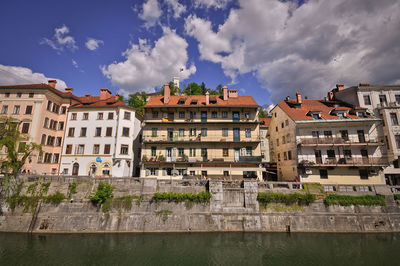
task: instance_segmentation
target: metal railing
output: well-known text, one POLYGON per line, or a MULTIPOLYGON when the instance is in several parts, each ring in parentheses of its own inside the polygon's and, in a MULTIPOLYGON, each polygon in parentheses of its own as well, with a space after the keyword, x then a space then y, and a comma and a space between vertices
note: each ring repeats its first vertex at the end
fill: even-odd
POLYGON ((303 160, 299 162, 305 166, 385 166, 389 164, 388 159, 386 158, 379 157, 357 158, 351 157, 353 158, 338 158, 334 157, 336 158, 315 159, 307 160, 303 160))
POLYGON ((366 145, 370 144, 371 145, 376 145, 381 144, 376 140, 378 139, 368 138, 342 138, 334 137, 330 138, 327 137, 323 138, 300 138, 297 142, 298 144, 303 145, 336 145, 357 144, 366 145))

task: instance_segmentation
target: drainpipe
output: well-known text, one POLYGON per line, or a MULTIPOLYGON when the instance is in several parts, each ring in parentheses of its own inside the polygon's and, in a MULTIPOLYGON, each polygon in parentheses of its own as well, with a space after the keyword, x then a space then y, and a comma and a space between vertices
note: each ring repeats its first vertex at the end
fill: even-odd
MULTIPOLYGON (((118 108, 117 111, 117 121, 115 133, 114 150, 113 154, 113 158, 116 159, 117 144, 118 134, 119 125, 120 113, 120 108, 118 108)), ((114 163, 112 159, 112 167, 114 167, 114 163)))

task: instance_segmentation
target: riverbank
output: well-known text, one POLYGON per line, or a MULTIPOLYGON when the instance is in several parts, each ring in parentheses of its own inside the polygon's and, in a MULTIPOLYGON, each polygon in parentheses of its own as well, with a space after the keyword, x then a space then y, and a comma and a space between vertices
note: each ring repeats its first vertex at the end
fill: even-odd
MULTIPOLYGON (((240 184, 218 181, 210 181, 209 185, 202 182, 190 184, 170 184, 162 183, 152 180, 140 182, 126 182, 119 184, 115 184, 114 198, 128 199, 123 202, 111 203, 106 210, 100 206, 94 206, 89 198, 93 193, 97 186, 96 182, 88 181, 76 182, 75 192, 71 196, 72 200, 64 200, 59 203, 40 200, 34 208, 29 208, 25 205, 16 205, 13 209, 8 206, 3 206, 3 214, 0 218, 0 232, 66 233, 167 232, 291 232, 400 232, 400 208, 393 199, 393 195, 385 195, 386 204, 382 206, 343 206, 335 205, 327 206, 320 197, 308 205, 288 204, 278 203, 260 204, 257 199, 258 191, 267 191, 256 182, 249 181, 240 184), (201 203, 192 201, 174 202, 163 201, 155 202, 152 198, 155 192, 198 193, 207 190, 211 192, 211 201, 201 203), (135 195, 135 197, 125 197, 128 195, 135 195)), ((70 194, 71 182, 52 182, 49 186, 47 194, 52 195, 57 191, 66 195, 70 194)), ((21 194, 27 195, 30 186, 36 182, 40 185, 45 184, 47 180, 37 181, 32 180, 25 183, 21 194)), ((276 188, 284 193, 292 193, 292 191, 276 188)), ((299 188, 297 193, 304 193, 304 189, 299 188)), ((386 191, 382 188, 375 190, 386 191)))

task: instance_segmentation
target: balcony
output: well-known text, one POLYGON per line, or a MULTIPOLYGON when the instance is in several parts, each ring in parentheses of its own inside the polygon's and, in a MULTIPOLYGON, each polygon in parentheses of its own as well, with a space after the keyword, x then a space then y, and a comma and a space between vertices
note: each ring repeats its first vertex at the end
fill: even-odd
POLYGON ((391 108, 400 108, 400 103, 396 102, 381 102, 383 103, 379 103, 377 106, 378 109, 391 108))
POLYGON ((151 157, 143 156, 142 158, 142 162, 145 163, 189 163, 189 164, 196 163, 201 163, 218 164, 216 165, 223 164, 257 164, 261 163, 262 156, 239 156, 239 158, 229 157, 215 157, 207 155, 206 156, 188 157, 187 155, 174 157, 174 156, 169 157, 165 157, 162 155, 158 156, 151 157))
POLYGON ((261 163, 262 159, 262 156, 239 156, 239 162, 256 163, 261 163))
POLYGON ((347 167, 356 166, 354 167, 363 166, 385 166, 389 165, 387 158, 377 157, 359 158, 345 158, 341 157, 343 158, 323 158, 325 159, 320 158, 308 160, 303 160, 298 163, 302 164, 307 167, 321 167, 319 166, 328 167, 333 166, 338 167, 342 166, 347 167))
POLYGON ((175 136, 171 137, 167 136, 159 136, 155 137, 150 135, 143 135, 143 143, 158 143, 162 144, 177 143, 233 143, 231 142, 240 143, 257 143, 261 142, 259 137, 246 138, 242 138, 242 140, 239 136, 233 137, 224 137, 220 135, 218 136, 199 136, 201 135, 195 136, 185 136, 181 137, 175 136))
POLYGON ((330 146, 351 145, 360 145, 375 146, 382 145, 384 144, 380 142, 379 143, 377 139, 369 138, 356 138, 358 137, 343 139, 345 138, 340 138, 334 137, 336 138, 302 138, 297 141, 297 144, 303 146, 330 146))

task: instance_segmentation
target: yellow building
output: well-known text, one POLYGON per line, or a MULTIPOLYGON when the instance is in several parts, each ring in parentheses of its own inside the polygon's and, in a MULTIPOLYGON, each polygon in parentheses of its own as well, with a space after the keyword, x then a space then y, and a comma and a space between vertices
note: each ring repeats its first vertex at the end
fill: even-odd
POLYGON ((317 182, 323 184, 384 184, 383 168, 388 165, 387 158, 383 157, 382 150, 383 143, 378 137, 378 131, 376 126, 378 119, 367 112, 366 108, 354 107, 349 107, 340 102, 333 100, 333 93, 330 93, 327 99, 302 99, 301 94, 297 92, 295 100, 286 99, 277 104, 271 112, 272 116, 269 133, 270 133, 271 159, 277 162, 278 172, 278 180, 285 181, 317 182))
POLYGON ((224 87, 222 95, 207 95, 177 96, 171 96, 169 86, 165 84, 163 96, 152 96, 145 107, 144 117, 141 177, 169 178, 179 179, 189 176, 199 178, 214 178, 241 179, 245 177, 261 178, 261 164, 259 130, 258 113, 258 105, 251 96, 239 96, 238 91, 224 87))

